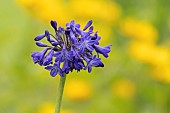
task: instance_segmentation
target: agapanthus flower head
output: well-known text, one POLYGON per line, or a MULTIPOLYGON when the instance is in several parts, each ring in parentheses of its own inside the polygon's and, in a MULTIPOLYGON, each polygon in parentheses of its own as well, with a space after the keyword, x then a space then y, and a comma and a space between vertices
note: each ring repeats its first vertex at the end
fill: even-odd
POLYGON ((31 54, 32 60, 33 58, 34 63, 38 63, 41 66, 45 66, 45 69, 49 70, 52 77, 56 76, 58 74, 62 77, 66 74, 75 70, 79 71, 84 69, 84 70, 88 69, 89 74, 92 70, 92 67, 104 67, 104 65, 99 57, 100 53, 101 54, 106 58, 108 57, 108 53, 110 52, 110 45, 103 47, 99 46, 99 41, 101 38, 98 34, 97 32, 93 32, 92 20, 88 21, 84 28, 80 30, 80 24, 75 24, 75 21, 73 20, 69 23, 66 24, 66 29, 65 29, 61 27, 57 27, 57 22, 53 20, 49 23, 51 23, 51 25, 55 31, 55 35, 53 35, 47 30, 42 34, 38 35, 34 40, 36 41, 36 45, 45 49, 39 52, 34 52, 31 54), (46 39, 50 44, 50 45, 39 42, 39 41, 43 39, 46 39))

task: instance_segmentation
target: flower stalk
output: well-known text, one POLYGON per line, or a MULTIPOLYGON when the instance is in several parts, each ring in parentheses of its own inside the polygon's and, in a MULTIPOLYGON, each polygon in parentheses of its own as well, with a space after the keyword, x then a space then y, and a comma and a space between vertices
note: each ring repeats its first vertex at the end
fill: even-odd
POLYGON ((66 74, 64 74, 64 77, 60 77, 60 80, 58 88, 58 93, 56 102, 55 113, 60 113, 60 111, 62 100, 63 93, 65 84, 66 76, 66 74))

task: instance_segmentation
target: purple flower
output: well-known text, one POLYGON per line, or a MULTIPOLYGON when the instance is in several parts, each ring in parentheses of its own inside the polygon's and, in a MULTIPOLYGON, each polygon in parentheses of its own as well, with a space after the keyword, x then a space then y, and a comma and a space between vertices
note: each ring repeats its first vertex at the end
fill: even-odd
POLYGON ((70 69, 69 65, 69 61, 67 60, 65 60, 62 68, 62 71, 66 73, 67 75, 69 73, 70 69))
POLYGON ((48 49, 48 48, 45 49, 39 52, 33 52, 31 56, 32 56, 34 63, 38 63, 40 65, 44 64, 43 63, 44 57, 48 49))
POLYGON ((43 65, 46 66, 50 64, 52 64, 52 60, 54 52, 54 50, 51 50, 46 56, 43 62, 43 65))
POLYGON ((92 70, 92 67, 104 67, 104 65, 100 59, 98 54, 102 54, 103 56, 107 58, 110 51, 110 49, 111 45, 103 47, 99 46, 99 41, 102 37, 98 36, 97 32, 93 32, 94 28, 92 25, 92 20, 88 21, 84 28, 80 30, 80 24, 76 24, 74 20, 73 20, 69 23, 66 24, 66 29, 65 29, 61 27, 57 27, 57 22, 53 20, 50 23, 54 30, 55 30, 55 35, 51 34, 47 29, 44 34, 41 34, 34 38, 35 42, 36 40, 36 45, 40 47, 44 47, 45 49, 39 52, 34 52, 31 54, 32 60, 33 58, 34 63, 38 63, 41 66, 45 66, 45 69, 49 70, 52 77, 56 76, 58 74, 62 77, 66 74, 75 70, 79 72, 79 71, 88 69, 89 74, 92 70), (46 37, 49 44, 46 44, 39 41, 46 37), (59 65, 62 64, 62 66, 59 65))
POLYGON ((84 69, 86 70, 87 68, 89 73, 92 71, 92 67, 104 67, 104 64, 102 63, 100 58, 96 58, 96 54, 95 56, 92 56, 94 57, 90 60, 91 59, 87 60, 87 65, 84 69))
POLYGON ((37 41, 38 41, 44 38, 45 36, 45 34, 41 34, 37 36, 36 36, 34 40, 37 41))
POLYGON ((75 44, 78 46, 79 50, 79 54, 81 54, 85 52, 85 50, 89 50, 87 51, 91 52, 95 49, 92 47, 95 43, 95 41, 90 39, 91 38, 81 38, 79 42, 80 43, 75 44))
POLYGON ((82 70, 85 65, 84 64, 83 60, 77 59, 75 60, 73 65, 74 65, 75 70, 79 71, 82 70))
POLYGON ((67 60, 71 61, 72 59, 72 53, 73 55, 72 51, 68 51, 64 45, 62 49, 62 50, 58 52, 57 51, 54 55, 55 58, 56 56, 55 62, 60 61, 58 62, 63 62, 67 60))
POLYGON ((99 46, 94 44, 93 46, 96 51, 97 52, 101 54, 103 54, 103 55, 106 59, 108 56, 109 51, 110 53, 110 49, 111 45, 103 47, 99 46))
POLYGON ((60 67, 60 63, 58 62, 56 63, 52 66, 46 66, 45 69, 50 70, 50 74, 53 78, 54 77, 58 74, 62 77, 64 77, 64 74, 60 67))

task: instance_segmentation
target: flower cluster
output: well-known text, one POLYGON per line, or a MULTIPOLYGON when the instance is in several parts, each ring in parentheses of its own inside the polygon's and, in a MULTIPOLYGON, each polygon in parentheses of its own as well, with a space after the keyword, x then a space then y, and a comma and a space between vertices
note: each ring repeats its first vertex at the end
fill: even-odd
POLYGON ((55 21, 51 21, 51 25, 54 29, 55 31, 55 35, 53 35, 47 30, 42 34, 38 35, 34 40, 36 41, 36 45, 40 47, 44 47, 45 49, 39 52, 33 52, 31 55, 34 62, 34 63, 38 63, 41 66, 45 66, 45 70, 46 69, 50 71, 50 75, 54 77, 58 74, 62 77, 66 74, 67 74, 71 71, 75 70, 79 71, 83 69, 85 70, 88 69, 89 74, 92 70, 92 67, 104 67, 104 65, 99 57, 99 53, 100 54, 107 58, 110 51, 110 47, 111 45, 103 47, 99 46, 99 41, 101 37, 100 36, 99 37, 97 32, 93 32, 92 20, 88 21, 82 31, 80 28, 80 24, 75 24, 74 20, 70 21, 72 22, 66 24, 66 29, 65 29, 61 27, 57 27, 57 22, 55 21), (45 36, 50 45, 45 44, 41 42, 38 41, 42 40, 45 36), (97 51, 95 56, 93 51, 97 51))

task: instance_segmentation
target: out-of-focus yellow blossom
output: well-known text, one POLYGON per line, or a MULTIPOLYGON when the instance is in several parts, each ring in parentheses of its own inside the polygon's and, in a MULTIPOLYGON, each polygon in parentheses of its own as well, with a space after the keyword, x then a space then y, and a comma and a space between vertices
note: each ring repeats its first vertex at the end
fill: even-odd
POLYGON ((65 24, 65 17, 66 18, 73 19, 75 18, 85 20, 90 18, 104 21, 109 22, 114 22, 118 20, 121 14, 121 12, 120 8, 117 4, 110 1, 98 0, 73 0, 69 1, 55 0, 17 0, 17 2, 27 9, 36 16, 41 19, 44 20, 50 21, 51 19, 55 19, 58 21, 63 21, 65 24), (60 20, 63 19, 64 19, 64 20, 60 20), (101 14, 98 14, 99 13, 101 14))
POLYGON ((113 83, 112 88, 112 93, 117 96, 123 99, 132 99, 134 97, 136 88, 135 85, 135 84, 128 80, 124 79, 120 80, 117 80, 117 81, 113 83))
POLYGON ((76 22, 86 23, 87 21, 91 19, 95 21, 95 25, 94 28, 100 30, 99 34, 102 36, 102 40, 100 41, 104 42, 107 41, 110 37, 113 24, 117 22, 119 20, 121 13, 121 9, 118 4, 115 3, 111 1, 99 0, 72 0, 68 1, 56 0, 17 0, 18 3, 24 8, 31 12, 33 16, 44 22, 49 23, 50 20, 55 20, 59 23, 57 24, 64 26, 65 23, 68 22, 73 19, 77 21, 76 22))
POLYGON ((116 22, 119 18, 121 13, 120 8, 117 4, 110 1, 98 0, 73 0, 69 2, 70 9, 72 9, 73 13, 74 13, 76 18, 84 19, 88 18, 86 19, 90 18, 98 20, 103 20, 101 21, 105 20, 107 22, 116 22))
POLYGON ((121 22, 121 23, 120 27, 123 33, 129 37, 140 41, 152 43, 156 42, 158 37, 158 33, 156 29, 157 28, 154 28, 151 24, 146 21, 142 21, 134 19, 129 17, 130 18, 128 18, 121 22))
POLYGON ((156 29, 149 23, 145 21, 139 21, 132 18, 126 18, 121 24, 121 29, 125 35, 134 39, 130 45, 129 48, 129 52, 134 58, 138 59, 138 60, 151 65, 153 66, 152 73, 152 75, 151 73, 153 79, 167 83, 170 83, 170 51, 169 49, 165 47, 157 46, 156 43, 158 37, 158 33, 156 29))
POLYGON ((110 43, 110 39, 113 40, 114 38, 113 33, 112 35, 113 29, 111 29, 111 25, 108 24, 103 22, 103 24, 102 22, 100 26, 100 24, 95 24, 94 22, 95 28, 96 29, 100 32, 98 32, 99 36, 101 36, 101 40, 100 41, 105 43, 107 43, 105 44, 110 43), (101 26, 102 24, 102 28, 101 26))
POLYGON ((107 42, 109 38, 112 38, 113 40, 113 37, 110 37, 112 33, 112 28, 113 24, 117 22, 119 19, 121 15, 121 9, 119 5, 113 2, 105 0, 73 0, 69 2, 69 5, 72 12, 73 10, 73 18, 75 18, 77 20, 83 21, 81 22, 84 23, 89 19, 91 19, 95 21, 93 25, 95 26, 94 28, 98 30, 99 30, 99 35, 102 36, 101 41, 102 42, 107 42), (99 13, 101 14, 98 14, 99 13))
POLYGON ((153 79, 154 79, 161 82, 169 84, 170 82, 170 65, 166 66, 160 66, 154 67, 151 74, 153 79))
POLYGON ((130 45, 129 50, 130 54, 135 58, 145 63, 146 63, 156 66, 154 65, 159 66, 161 66, 169 64, 170 56, 170 54, 169 49, 168 49, 164 47, 159 47, 153 44, 144 43, 133 41, 130 45))
POLYGON ((63 25, 68 19, 69 21, 68 11, 66 11, 64 2, 60 0, 17 0, 17 1, 22 7, 27 9, 32 15, 36 17, 40 20, 43 21, 48 22, 53 19, 56 19, 59 23, 63 25))
MULTIPOLYGON (((38 110, 38 113, 54 113, 55 109, 55 104, 51 103, 45 103, 41 105, 38 110)), ((65 109, 61 109, 61 113, 73 113, 71 110, 65 109)))
POLYGON ((92 94, 92 89, 90 85, 86 82, 81 80, 70 80, 69 82, 68 80, 65 86, 65 91, 64 93, 65 97, 66 97, 72 100, 85 100, 90 98, 92 94))
POLYGON ((42 104, 38 110, 38 113, 54 113, 55 108, 55 104, 51 103, 46 103, 42 104))

